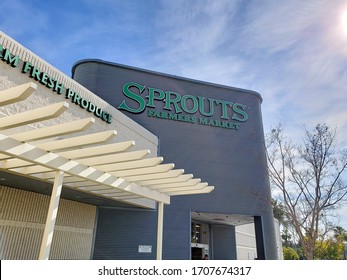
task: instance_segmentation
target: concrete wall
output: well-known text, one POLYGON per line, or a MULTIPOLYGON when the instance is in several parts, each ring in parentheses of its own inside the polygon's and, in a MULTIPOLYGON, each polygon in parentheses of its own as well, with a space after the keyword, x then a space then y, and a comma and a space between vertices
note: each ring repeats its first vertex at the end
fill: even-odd
POLYGON ((237 259, 240 260, 253 260, 257 258, 257 254, 255 238, 254 224, 252 223, 253 224, 249 224, 238 226, 236 228, 236 232, 237 254, 237 259))
MULTIPOLYGON (((157 137, 136 123, 102 99, 36 55, 2 32, 0 32, 0 44, 14 55, 18 55, 20 62, 18 66, 14 68, 5 62, 0 60, 0 90, 2 90, 30 82, 36 83, 38 87, 35 93, 26 100, 20 102, 15 105, 11 105, 0 107, 0 115, 8 115, 36 108, 54 103, 65 101, 69 102, 69 110, 59 117, 59 118, 43 122, 32 124, 31 127, 42 127, 83 118, 94 117, 91 113, 65 98, 65 94, 58 94, 34 79, 29 77, 28 73, 24 74, 21 71, 23 61, 28 61, 42 72, 46 73, 64 85, 66 90, 68 88, 76 92, 82 97, 84 97, 106 111, 111 113, 113 117, 111 125, 96 117, 96 123, 92 128, 88 129, 88 133, 109 130, 116 130, 118 133, 116 138, 111 142, 117 142, 129 140, 136 140, 136 149, 151 149, 151 157, 156 157, 158 141, 157 137)), ((29 129, 25 127, 20 127, 21 131, 29 129)))

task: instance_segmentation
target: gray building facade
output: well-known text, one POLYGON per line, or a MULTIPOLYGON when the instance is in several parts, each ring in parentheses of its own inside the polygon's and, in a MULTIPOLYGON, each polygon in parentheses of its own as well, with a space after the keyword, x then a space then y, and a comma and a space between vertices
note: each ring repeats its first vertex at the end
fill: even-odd
MULTIPOLYGON (((103 61, 90 59, 77 62, 73 67, 73 79, 97 95, 154 134, 159 138, 158 154, 164 157, 166 162, 174 162, 188 174, 192 173, 216 188, 209 194, 172 197, 170 205, 165 205, 164 220, 163 259, 198 259, 206 253, 212 259, 238 259, 236 227, 248 224, 254 224, 254 231, 257 259, 278 259, 274 221, 271 203, 271 196, 267 170, 261 109, 262 98, 257 92, 204 82, 145 70, 103 61)), ((154 249, 141 251, 140 248, 151 248, 155 243, 157 219, 157 211, 152 210, 129 209, 117 207, 99 207, 98 210, 93 259, 154 259, 154 249)))

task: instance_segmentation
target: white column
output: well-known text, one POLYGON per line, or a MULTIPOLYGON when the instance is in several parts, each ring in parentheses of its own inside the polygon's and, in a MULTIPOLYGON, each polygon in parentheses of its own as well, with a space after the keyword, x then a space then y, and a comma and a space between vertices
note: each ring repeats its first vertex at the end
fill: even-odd
POLYGON ((163 234, 163 219, 164 207, 164 203, 162 202, 158 202, 158 216, 157 235, 157 260, 161 260, 162 258, 162 252, 163 234))
POLYGON ((58 213, 58 209, 62 187, 63 180, 64 176, 64 172, 59 170, 56 173, 52 192, 50 202, 49 208, 46 220, 46 222, 40 250, 39 260, 48 260, 51 246, 52 242, 57 213, 58 213))

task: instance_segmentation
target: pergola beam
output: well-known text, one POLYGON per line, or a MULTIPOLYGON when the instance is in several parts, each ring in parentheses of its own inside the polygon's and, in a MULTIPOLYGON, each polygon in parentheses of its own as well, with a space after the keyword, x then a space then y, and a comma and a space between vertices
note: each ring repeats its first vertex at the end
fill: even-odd
POLYGON ((118 171, 131 169, 140 168, 151 167, 156 166, 162 162, 164 158, 160 157, 157 157, 153 158, 143 159, 130 161, 115 163, 106 164, 102 165, 98 165, 98 169, 108 172, 114 171, 118 171))
POLYGON ((7 129, 24 125, 37 122, 46 120, 58 117, 68 109, 69 105, 66 101, 54 104, 52 104, 47 106, 32 110, 0 118, 0 129, 7 129))
POLYGON ((135 181, 135 182, 147 180, 152 179, 157 179, 172 178, 176 178, 184 173, 184 170, 182 169, 178 169, 180 170, 169 170, 171 171, 161 173, 144 175, 138 175, 126 177, 125 178, 130 181, 135 181))
POLYGON ((15 158, 11 158, 6 160, 0 161, 0 167, 6 169, 10 169, 22 167, 33 165, 33 164, 34 163, 23 160, 15 158))
POLYGON ((166 193, 171 196, 176 195, 176 196, 181 195, 186 195, 199 194, 203 194, 212 192, 214 189, 214 187, 212 186, 208 186, 202 189, 184 190, 169 192, 166 193))
POLYGON ((32 130, 24 132, 11 135, 11 137, 17 140, 22 141, 33 141, 60 136, 85 130, 92 126, 95 122, 95 118, 85 118, 87 119, 82 119, 56 125, 32 130))
POLYGON ((141 159, 150 154, 150 150, 138 150, 140 151, 126 152, 119 154, 106 155, 97 157, 82 159, 79 160, 80 163, 87 165, 92 165, 94 166, 108 164, 122 162, 137 160, 141 159))
POLYGON ((113 130, 109 131, 106 131, 90 134, 59 140, 37 144, 36 147, 48 151, 55 151, 65 149, 69 149, 78 147, 83 146, 96 144, 103 143, 108 141, 117 135, 117 132, 113 130))
POLYGON ((24 100, 29 97, 32 93, 34 93, 37 88, 37 85, 31 82, 24 84, 18 86, 3 90, 0 91, 0 106, 3 106, 14 103, 24 100))
POLYGON ((26 143, 24 144, 21 142, 4 135, 0 134, 0 147, 2 147, 3 153, 11 155, 27 161, 29 161, 42 166, 48 169, 61 170, 73 176, 81 177, 90 181, 102 184, 106 184, 115 188, 157 201, 161 201, 169 205, 170 197, 165 194, 150 189, 146 187, 143 187, 135 183, 132 183, 125 179, 119 178, 108 173, 106 177, 104 172, 74 161, 66 159, 56 154, 51 153, 26 143))
POLYGON ((152 174, 160 173, 164 172, 168 172, 170 170, 174 168, 174 164, 163 164, 153 167, 139 168, 135 169, 131 169, 127 170, 110 172, 112 174, 119 177, 123 177, 139 175, 152 174))
POLYGON ((170 183, 166 184, 156 185, 147 185, 152 189, 166 189, 178 187, 187 187, 194 186, 201 182, 201 179, 199 178, 195 179, 191 179, 185 182, 170 183))
MULTIPOLYGON (((197 184, 196 184, 188 186, 179 186, 175 187, 165 188, 160 189, 161 192, 166 193, 171 193, 179 191, 201 190, 208 186, 208 184, 206 183, 199 183, 197 184)), ((157 190, 159 190, 158 188, 157 190)))
POLYGON ((63 152, 58 152, 58 154, 64 157, 71 159, 87 158, 105 155, 118 153, 123 152, 127 150, 135 145, 135 141, 127 141, 123 142, 120 142, 93 147, 71 150, 63 152))
POLYGON ((151 186, 167 184, 172 183, 178 183, 185 182, 193 178, 193 175, 191 174, 184 174, 177 177, 169 178, 164 178, 144 180, 138 181, 139 184, 142 184, 147 186, 151 186))

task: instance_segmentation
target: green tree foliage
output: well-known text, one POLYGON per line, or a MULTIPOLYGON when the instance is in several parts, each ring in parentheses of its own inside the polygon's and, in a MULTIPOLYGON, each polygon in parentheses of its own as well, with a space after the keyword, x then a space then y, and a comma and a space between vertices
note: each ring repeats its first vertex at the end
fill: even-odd
POLYGON ((297 252, 292 248, 288 246, 284 246, 283 249, 283 254, 284 260, 299 260, 299 256, 297 252))
POLYGON ((345 241, 347 242, 347 231, 343 228, 341 226, 337 226, 333 228, 334 238, 338 241, 342 242, 345 241))
POLYGON ((286 212, 282 203, 278 202, 278 200, 274 199, 272 199, 272 206, 274 215, 274 219, 275 218, 279 221, 280 225, 285 225, 287 223, 286 216, 286 212))
POLYGON ((281 234, 282 242, 284 245, 285 246, 289 246, 291 243, 292 235, 290 234, 287 226, 285 226, 284 229, 283 229, 281 234))
POLYGON ((339 260, 344 259, 344 246, 343 242, 337 240, 331 239, 327 239, 329 240, 317 240, 315 244, 314 257, 314 259, 325 260, 339 260))

